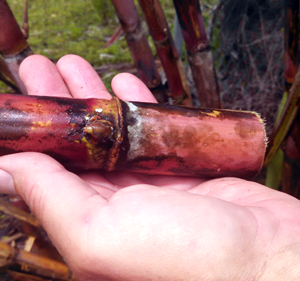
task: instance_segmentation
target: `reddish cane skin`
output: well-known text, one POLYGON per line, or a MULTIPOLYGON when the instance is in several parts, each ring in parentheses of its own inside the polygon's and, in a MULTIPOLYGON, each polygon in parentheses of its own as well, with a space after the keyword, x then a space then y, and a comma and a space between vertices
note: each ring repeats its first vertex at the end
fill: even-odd
POLYGON ((263 161, 265 149, 265 133, 263 124, 257 115, 247 112, 204 109, 173 106, 145 103, 136 103, 124 102, 114 98, 110 100, 84 99, 72 99, 48 97, 18 96, 3 93, 0 97, 0 155, 4 155, 17 152, 33 151, 45 153, 53 157, 71 170, 101 169, 106 170, 123 170, 166 175, 184 175, 208 177, 234 176, 247 178, 255 176, 259 171, 263 161))
POLYGON ((188 53, 188 57, 191 68, 194 81, 200 101, 201 107, 212 108, 222 108, 222 105, 217 81, 215 73, 213 59, 206 33, 202 16, 200 4, 198 0, 173 0, 180 24, 185 43, 188 53))
POLYGON ((149 44, 145 33, 142 27, 135 4, 133 0, 124 0, 120 1, 114 0, 112 2, 116 10, 117 15, 124 31, 127 43, 129 48, 136 67, 138 71, 139 78, 150 88, 156 87, 161 83, 159 74, 156 68, 155 61, 149 44))
POLYGON ((11 55, 19 52, 27 48, 28 44, 24 37, 20 28, 17 22, 14 17, 10 8, 5 0, 0 0, 0 51, 4 55, 11 55))
POLYGON ((100 108, 104 111, 98 115, 103 119, 108 120, 118 130, 118 114, 115 100, 98 100, 94 99, 82 100, 78 100, 48 97, 31 97, 2 94, 0 97, 0 155, 27 151, 42 152, 52 156, 68 168, 72 170, 81 169, 103 169, 108 159, 109 150, 112 146, 113 142, 109 141, 100 145, 98 148, 92 145, 88 134, 84 133, 83 128, 88 125, 92 125, 86 119, 87 116, 91 118, 99 113, 94 110, 100 108))
MULTIPOLYGON (((130 157, 130 147, 127 156, 127 161, 119 162, 118 168, 139 172, 172 175, 180 175, 210 177, 232 176, 246 178, 253 178, 260 170, 263 162, 266 145, 264 125, 258 115, 249 112, 180 107, 138 103, 132 103, 139 108, 141 117, 146 119, 141 130, 143 134, 132 139, 138 147, 136 156, 130 157)), ((129 113, 127 122, 135 123, 134 116, 129 113)))
POLYGON ((178 15, 181 15, 177 18, 179 19, 186 47, 189 52, 194 52, 205 49, 209 44, 206 34, 204 23, 202 17, 200 5, 198 0, 173 0, 178 15))
POLYGON ((179 55, 177 51, 166 21, 163 11, 158 0, 139 0, 139 3, 142 9, 146 19, 149 30, 154 42, 158 55, 160 59, 166 75, 168 82, 168 84, 171 94, 175 100, 183 98, 184 99, 186 94, 183 86, 177 63, 178 58, 179 60, 179 55))

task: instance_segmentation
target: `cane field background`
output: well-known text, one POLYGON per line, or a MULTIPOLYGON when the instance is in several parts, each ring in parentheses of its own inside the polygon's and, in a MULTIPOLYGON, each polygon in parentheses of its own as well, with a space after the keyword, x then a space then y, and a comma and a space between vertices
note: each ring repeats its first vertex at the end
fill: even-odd
MULTIPOLYGON (((259 112, 267 121, 267 131, 271 132, 281 98, 284 91, 283 74, 283 52, 284 0, 202 0, 201 3, 202 13, 214 58, 214 62, 224 108, 249 110, 259 112)), ((114 75, 120 72, 134 69, 133 62, 123 35, 113 44, 108 47, 104 46, 120 26, 111 1, 99 0, 60 0, 28 0, 29 30, 29 36, 28 41, 34 53, 43 55, 55 62, 65 54, 76 54, 81 56, 91 63, 96 69, 110 92, 110 82, 114 75), (126 69, 117 66, 126 63, 126 69), (129 64, 132 69, 127 69, 129 64)), ((175 11, 172 0, 160 0, 163 9, 172 33, 174 32, 174 25, 175 11)), ((18 22, 22 24, 23 0, 7 0, 18 22)), ((193 90, 193 83, 186 59, 185 51, 183 57, 187 78, 191 83, 191 93, 193 90)), ((8 92, 11 90, 0 82, 0 92, 8 92)), ((153 42, 148 34, 149 41, 153 54, 157 57, 153 42)), ((139 16, 144 19, 136 0, 139 16)), ((147 26, 143 20, 144 27, 147 33, 147 26)))
MULTIPOLYGON (((126 43, 125 37, 121 36, 115 43, 108 47, 104 47, 106 43, 111 37, 120 25, 111 1, 97 0, 63 0, 59 1, 51 0, 28 0, 29 28, 29 36, 28 41, 34 53, 43 55, 54 61, 56 61, 65 54, 76 54, 81 56, 91 63, 95 67, 125 62, 133 63, 131 56, 126 43)), ((162 6, 170 28, 173 32, 175 12, 172 1, 168 0, 159 1, 162 6)), ((23 0, 7 0, 20 26, 22 22, 23 4, 23 0)), ((205 0, 203 14, 207 24, 209 22, 211 6, 218 2, 216 0, 205 0)), ((105 83, 109 88, 111 78, 119 71, 112 71, 101 76, 105 83)), ((148 36, 150 44, 154 54, 156 53, 154 46, 150 36, 148 36)), ((143 16, 136 1, 139 13, 142 18, 143 16)), ((0 91, 5 85, 0 84, 0 91)), ((146 24, 144 22, 145 30, 147 30, 146 24)))

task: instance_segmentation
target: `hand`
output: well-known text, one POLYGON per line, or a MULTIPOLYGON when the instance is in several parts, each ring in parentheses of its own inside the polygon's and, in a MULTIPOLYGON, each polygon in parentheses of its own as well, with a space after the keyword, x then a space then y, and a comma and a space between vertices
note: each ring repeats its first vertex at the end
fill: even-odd
MULTIPOLYGON (((77 277, 83 280, 263 280, 298 280, 300 272, 300 202, 291 196, 267 188, 256 183, 233 178, 216 179, 207 181, 197 178, 146 175, 123 172, 104 172, 76 175, 67 171, 58 163, 50 157, 37 153, 22 153, 0 157, 0 192, 16 193, 25 200, 77 277)), ((43 95, 82 98, 111 98, 105 86, 91 66, 82 58, 72 55, 66 56, 59 60, 56 66, 44 57, 36 55, 28 58, 21 64, 20 75, 30 95, 43 95)), ((149 102, 155 102, 154 98, 141 81, 129 74, 119 74, 112 80, 112 87, 115 93, 120 99, 149 102)))

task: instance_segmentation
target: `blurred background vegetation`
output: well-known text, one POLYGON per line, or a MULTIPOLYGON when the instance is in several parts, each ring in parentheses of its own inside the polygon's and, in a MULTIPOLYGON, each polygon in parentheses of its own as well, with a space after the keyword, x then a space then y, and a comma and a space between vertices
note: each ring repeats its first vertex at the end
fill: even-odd
MULTIPOLYGON (((214 62, 224 108, 249 110, 258 112, 266 119, 268 133, 272 130, 278 106, 284 90, 283 67, 283 52, 284 0, 201 0, 202 13, 214 58, 214 62)), ((86 59, 97 70, 109 91, 111 91, 110 82, 114 75, 121 71, 134 72, 133 63, 124 35, 120 37, 115 43, 107 47, 105 45, 114 34, 120 26, 111 1, 103 0, 28 0, 29 32, 29 37, 28 41, 34 53, 43 55, 55 62, 65 54, 76 54, 86 59), (126 64, 125 69, 118 66, 126 64)), ((175 11, 172 0, 160 0, 163 9, 172 33, 174 35, 175 17, 175 11)), ((7 0, 18 22, 22 24, 23 0, 7 0)), ((195 91, 189 67, 185 60, 185 69, 191 92, 195 91)), ((0 92, 11 92, 10 88, 0 82, 0 92)), ((148 39, 154 56, 156 52, 151 38, 148 34, 148 39)), ((136 0, 135 0, 139 15, 143 20, 143 15, 136 0)), ((144 21, 143 21, 145 30, 148 30, 144 21)), ((182 58, 186 57, 185 51, 182 58)))
MULTIPOLYGON (((99 0, 63 0, 59 1, 53 0, 28 0, 29 28, 29 36, 28 41, 34 53, 43 55, 54 61, 56 61, 65 54, 76 54, 81 56, 91 63, 95 67, 103 65, 125 62, 133 63, 131 56, 126 43, 124 35, 113 44, 106 48, 105 44, 112 36, 119 26, 119 22, 115 14, 115 11, 111 1, 99 0)), ((161 4, 170 27, 173 33, 174 26, 175 10, 171 0, 160 0, 161 4)), ((22 22, 23 4, 23 0, 7 0, 20 26, 22 22)), ((211 6, 217 3, 219 0, 205 0, 202 4, 204 18, 207 25, 210 18, 211 6)), ((105 84, 109 87, 110 81, 112 77, 117 71, 103 77, 105 84)), ((156 54, 154 46, 149 35, 149 42, 154 54, 156 54)), ((3 86, 6 91, 10 90, 5 85, 0 83, 0 91, 3 92, 3 86)), ((142 12, 139 10, 140 17, 143 18, 142 12)), ((140 5, 136 2, 138 9, 140 5)))

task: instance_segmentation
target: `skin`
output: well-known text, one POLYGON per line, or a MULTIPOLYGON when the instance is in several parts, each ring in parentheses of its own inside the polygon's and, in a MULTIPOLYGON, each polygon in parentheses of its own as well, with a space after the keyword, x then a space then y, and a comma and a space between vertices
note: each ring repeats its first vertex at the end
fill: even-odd
MULTIPOLYGON (((22 153, 0 157, 0 192, 16 194, 23 198, 40 221, 54 243, 77 277, 82 280, 298 280, 300 275, 300 202, 291 196, 275 191, 256 183, 235 178, 225 178, 209 180, 187 177, 153 176, 123 172, 104 172, 76 175, 67 171, 57 162, 48 156, 37 153, 22 153)), ((44 57, 35 55, 27 58, 21 65, 20 75, 30 95, 41 95, 83 98, 111 98, 104 85, 92 67, 82 58, 72 55, 68 55, 60 59, 56 66, 44 57)), ((112 81, 112 88, 118 97, 125 100, 155 102, 154 98, 142 82, 130 74, 119 74, 112 81)))

